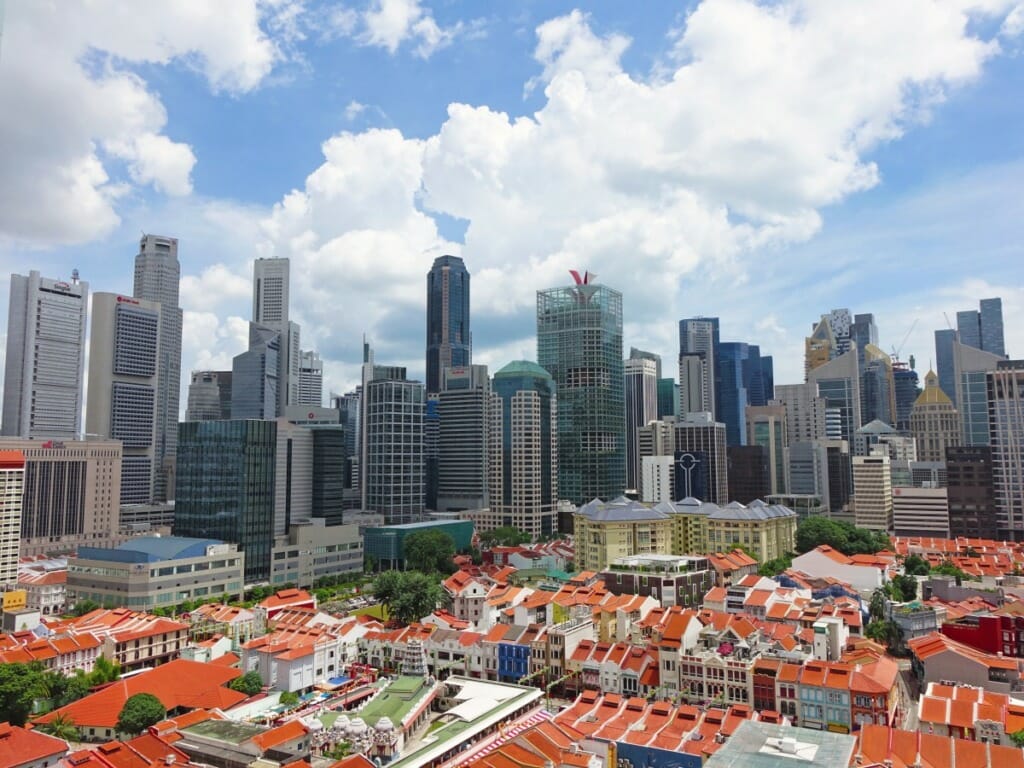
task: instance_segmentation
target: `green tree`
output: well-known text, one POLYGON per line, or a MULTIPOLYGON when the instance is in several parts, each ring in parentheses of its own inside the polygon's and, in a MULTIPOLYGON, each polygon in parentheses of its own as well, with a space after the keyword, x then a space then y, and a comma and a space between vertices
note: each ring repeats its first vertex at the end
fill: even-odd
POLYGON ((436 579, 420 572, 410 571, 401 574, 401 591, 389 608, 388 612, 391 618, 403 624, 409 624, 433 612, 444 597, 444 591, 436 579))
POLYGON ((236 691, 242 692, 248 696, 252 696, 261 692, 263 688, 263 682, 258 672, 254 671, 250 671, 236 678, 229 682, 228 687, 236 691))
POLYGON ((1022 729, 1017 731, 1010 734, 1011 740, 1015 746, 1020 747, 1024 747, 1024 729, 1022 729))
POLYGON ((912 576, 904 575, 896 575, 890 583, 890 589, 893 599, 899 602, 909 602, 915 600, 917 596, 918 581, 912 576))
POLYGON ((503 526, 501 527, 479 533, 479 540, 482 546, 486 548, 496 546, 517 546, 531 542, 530 535, 512 526, 503 526))
POLYGON ((429 529, 410 533, 404 537, 402 545, 404 561, 407 569, 428 573, 451 573, 454 567, 451 559, 455 554, 455 546, 454 541, 448 533, 435 529, 429 529))
POLYGON ((913 576, 927 576, 931 570, 929 563, 923 558, 916 554, 912 554, 905 559, 903 564, 905 574, 913 576))
POLYGON ((7 722, 17 726, 23 726, 32 711, 35 699, 40 694, 42 687, 42 669, 36 664, 8 663, 10 664, 0 664, 0 722, 7 722))
POLYGON ((72 613, 77 617, 80 617, 102 607, 99 603, 88 599, 77 603, 72 613))
POLYGON ((865 631, 865 636, 872 640, 883 644, 892 649, 898 648, 901 641, 901 634, 899 628, 894 621, 888 620, 876 620, 869 623, 865 631))
POLYGON ((287 691, 281 693, 279 700, 280 704, 287 706, 293 706, 299 703, 299 698, 298 693, 287 691))
POLYGON ((139 693, 129 697, 119 714, 116 728, 119 733, 126 734, 139 734, 151 726, 165 719, 167 714, 165 707, 157 697, 148 693, 139 693))
POLYGON ((964 571, 947 559, 938 565, 931 569, 931 573, 941 575, 953 576, 957 585, 961 585, 964 580, 980 580, 964 571))
POLYGON ((50 722, 41 726, 39 729, 50 735, 65 741, 79 741, 81 737, 80 732, 73 719, 66 715, 62 714, 57 714, 50 722))
POLYGON ((879 620, 884 617, 887 604, 887 596, 884 589, 878 588, 873 591, 869 605, 869 614, 872 619, 879 620))
POLYGON ((810 516, 798 525, 796 536, 796 548, 798 553, 804 553, 812 550, 821 545, 827 545, 841 552, 845 552, 849 545, 847 527, 839 521, 822 516, 810 516))
POLYGON ((112 661, 101 654, 94 663, 93 669, 90 675, 90 681, 92 685, 100 685, 118 680, 121 673, 121 668, 119 662, 112 661))
POLYGON ((400 571, 390 570, 378 574, 374 580, 373 585, 373 593, 379 602, 387 609, 389 614, 392 613, 391 609, 397 597, 401 594, 403 583, 403 575, 400 571))
POLYGON ((762 576, 771 577, 778 575, 791 567, 792 563, 792 554, 788 553, 781 557, 767 561, 759 567, 758 574, 762 576))

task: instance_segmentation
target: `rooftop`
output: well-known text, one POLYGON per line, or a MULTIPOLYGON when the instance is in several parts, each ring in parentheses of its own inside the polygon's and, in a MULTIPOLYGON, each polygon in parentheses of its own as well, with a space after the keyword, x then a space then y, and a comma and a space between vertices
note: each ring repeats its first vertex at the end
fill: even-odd
POLYGON ((208 547, 225 544, 221 540, 170 536, 166 537, 150 536, 134 538, 114 548, 80 547, 78 551, 78 558, 88 560, 106 560, 120 562, 155 562, 206 556, 208 547))
POLYGON ((780 766, 832 768, 850 765, 856 742, 853 736, 746 720, 742 722, 726 743, 707 760, 704 768, 776 768, 780 766))

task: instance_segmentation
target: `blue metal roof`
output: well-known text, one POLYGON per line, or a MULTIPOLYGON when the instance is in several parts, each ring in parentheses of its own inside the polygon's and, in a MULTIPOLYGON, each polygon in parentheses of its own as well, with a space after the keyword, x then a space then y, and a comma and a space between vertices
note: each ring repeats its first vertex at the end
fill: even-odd
POLYGON ((221 540, 170 536, 166 537, 141 537, 132 539, 114 548, 82 547, 78 548, 78 558, 82 559, 121 562, 156 562, 168 560, 176 560, 204 556, 208 546, 224 544, 221 540))

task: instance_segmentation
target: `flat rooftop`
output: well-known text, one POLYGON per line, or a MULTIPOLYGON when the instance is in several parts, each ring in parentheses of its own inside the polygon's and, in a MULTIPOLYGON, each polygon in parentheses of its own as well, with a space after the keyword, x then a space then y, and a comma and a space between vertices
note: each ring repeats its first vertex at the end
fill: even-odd
POLYGON ((183 728, 181 732, 186 737, 191 735, 235 745, 241 744, 266 731, 267 727, 248 724, 231 720, 208 720, 183 728))
POLYGON ((704 764, 704 768, 834 768, 850 765, 857 740, 854 736, 791 726, 784 726, 761 722, 743 721, 732 735, 704 764))
POLYGON ((396 727, 400 727, 401 722, 431 690, 422 677, 412 676, 401 676, 392 681, 383 691, 356 713, 369 727, 374 727, 382 717, 388 717, 396 727))

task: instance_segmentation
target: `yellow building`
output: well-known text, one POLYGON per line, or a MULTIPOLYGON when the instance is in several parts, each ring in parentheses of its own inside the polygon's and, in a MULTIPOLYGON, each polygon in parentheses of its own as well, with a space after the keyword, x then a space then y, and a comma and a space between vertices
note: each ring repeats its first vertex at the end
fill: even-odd
POLYGON ((823 316, 809 337, 805 338, 805 376, 813 370, 827 363, 831 360, 836 349, 836 342, 827 316, 823 316))
POLYGON ((591 571, 602 571, 616 558, 637 554, 669 553, 672 547, 672 518, 662 510, 621 497, 610 502, 592 501, 580 508, 574 515, 574 526, 577 568, 591 571))
POLYGON ((711 513, 707 519, 707 538, 709 550, 715 552, 728 552, 738 545, 750 553, 761 563, 778 558, 795 550, 795 540, 798 516, 794 511, 782 505, 770 505, 758 500, 747 506, 734 502, 711 513))

